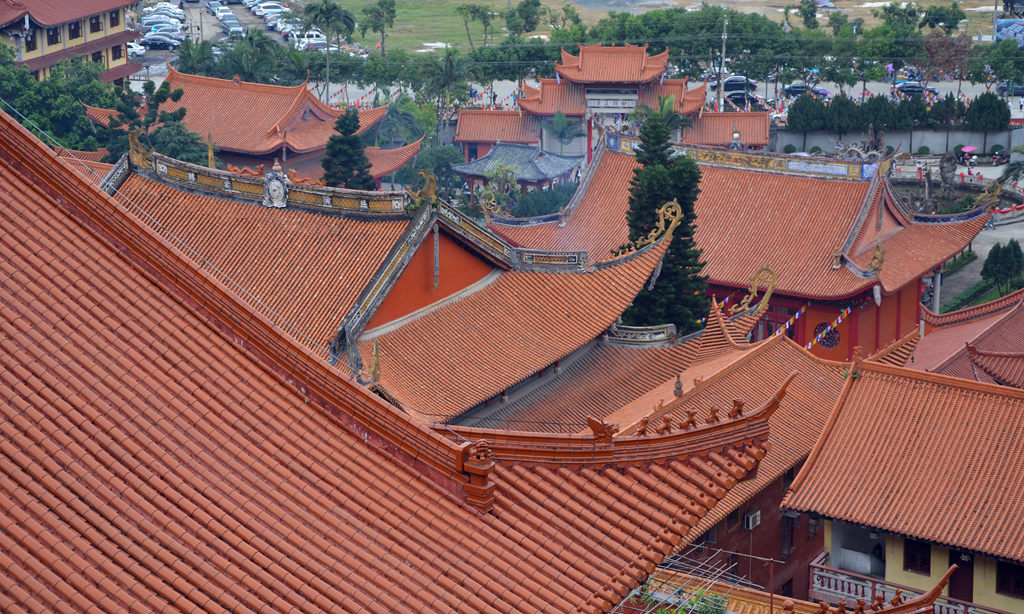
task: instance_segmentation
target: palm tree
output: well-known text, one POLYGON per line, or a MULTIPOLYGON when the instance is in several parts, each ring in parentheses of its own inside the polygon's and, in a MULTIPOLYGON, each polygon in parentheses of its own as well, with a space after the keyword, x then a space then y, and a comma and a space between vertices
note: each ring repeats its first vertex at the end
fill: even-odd
POLYGON ((470 4, 461 4, 455 7, 455 11, 464 21, 464 25, 471 50, 475 49, 468 24, 470 21, 475 20, 476 16, 475 5, 470 4))
POLYGON ((376 126, 376 142, 378 146, 383 142, 386 146, 396 140, 410 141, 423 135, 423 131, 413 114, 404 108, 410 99, 408 95, 403 93, 391 102, 384 116, 376 126))
POLYGON ((652 114, 656 114, 660 116, 671 133, 674 130, 692 126, 692 119, 679 113, 675 109, 675 95, 665 96, 659 95, 657 109, 653 109, 647 105, 643 104, 638 105, 631 116, 638 124, 642 124, 645 119, 652 114))
POLYGON ((1010 161, 1003 170, 999 180, 1004 183, 1009 181, 1018 182, 1024 177, 1024 146, 1019 145, 1009 150, 1010 161))
POLYGON ((560 155, 563 154, 564 145, 570 143, 575 139, 584 136, 586 133, 578 121, 567 118, 561 110, 558 110, 552 118, 548 121, 544 122, 544 128, 550 132, 560 144, 560 155))
POLYGON ((249 41, 242 39, 222 58, 222 64, 226 69, 228 74, 236 75, 243 81, 260 82, 272 73, 275 61, 273 56, 260 51, 249 41))
POLYGON ((326 55, 326 91, 325 95, 329 101, 330 93, 330 46, 332 39, 336 41, 342 33, 346 40, 350 39, 355 29, 356 22, 352 12, 339 6, 335 0, 314 0, 305 6, 303 13, 305 23, 309 26, 317 27, 324 32, 328 42, 328 49, 326 55))
POLYGON ((446 46, 443 56, 432 55, 420 65, 420 74, 426 93, 437 100, 437 115, 438 121, 437 132, 440 133, 440 122, 443 117, 444 105, 451 100, 451 90, 458 85, 463 84, 475 77, 477 73, 477 68, 472 58, 460 55, 458 51, 446 46))
POLYGON ((209 75, 215 62, 212 45, 210 41, 203 41, 197 44, 190 39, 186 39, 178 49, 178 62, 177 69, 182 72, 196 74, 209 75))

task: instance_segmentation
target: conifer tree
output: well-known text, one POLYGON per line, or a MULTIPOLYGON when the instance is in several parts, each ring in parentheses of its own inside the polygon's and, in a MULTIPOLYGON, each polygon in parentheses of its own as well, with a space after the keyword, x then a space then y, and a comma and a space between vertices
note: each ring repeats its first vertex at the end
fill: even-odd
POLYGON ((631 242, 646 236, 657 224, 657 209, 674 198, 681 206, 683 219, 674 231, 672 240, 652 289, 644 288, 623 316, 624 323, 631 325, 675 324, 679 333, 684 334, 700 329, 700 319, 707 311, 707 278, 702 273, 701 251, 694 242, 695 204, 699 191, 700 171, 695 162, 687 156, 670 157, 669 132, 663 120, 656 113, 646 119, 640 129, 641 146, 637 153, 637 159, 643 166, 635 170, 631 183, 627 218, 631 242))
POLYGON ((366 156, 361 138, 356 133, 359 128, 358 110, 349 108, 335 122, 335 131, 339 133, 330 137, 326 147, 325 155, 321 162, 324 172, 323 177, 327 186, 363 190, 376 190, 376 182, 370 172, 371 165, 366 156))

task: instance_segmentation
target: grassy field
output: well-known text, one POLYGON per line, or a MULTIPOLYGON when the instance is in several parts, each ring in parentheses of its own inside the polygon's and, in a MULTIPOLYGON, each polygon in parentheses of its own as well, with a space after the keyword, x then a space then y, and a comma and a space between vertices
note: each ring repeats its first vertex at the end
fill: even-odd
MULTIPOLYGON (((505 11, 507 4, 505 0, 397 0, 397 16, 394 29, 388 33, 387 46, 424 51, 442 46, 446 43, 469 50, 469 44, 462 18, 455 11, 455 7, 466 1, 489 5, 494 13, 505 11)), ((775 21, 782 22, 784 6, 798 4, 798 0, 787 1, 779 0, 760 1, 750 0, 716 0, 715 4, 726 6, 742 12, 762 14, 775 21)), ((968 0, 959 4, 968 16, 967 32, 973 36, 980 32, 986 36, 992 33, 992 1, 968 0)), ((884 3, 877 0, 834 0, 837 8, 854 18, 863 17, 869 27, 878 22, 871 13, 884 3)), ((374 4, 375 0, 342 0, 341 5, 350 10, 359 18, 364 7, 374 4)), ((607 11, 591 10, 576 6, 585 23, 592 24, 607 16, 607 11)), ((470 31, 474 43, 479 45, 482 40, 482 26, 476 22, 470 22, 470 31)), ((354 39, 372 49, 376 43, 375 33, 369 32, 364 40, 357 31, 354 39)), ((496 42, 505 37, 503 20, 495 18, 494 23, 497 27, 493 34, 496 42)), ((692 0, 674 3, 678 7, 695 8, 700 5, 692 0)), ((548 35, 550 30, 548 24, 543 23, 533 35, 548 35)), ((564 2, 542 0, 544 4, 558 10, 564 2)), ((827 14, 819 13, 819 21, 827 22, 827 14)), ((924 6, 949 2, 919 2, 924 6)), ((791 23, 798 24, 800 19, 791 16, 791 23)))

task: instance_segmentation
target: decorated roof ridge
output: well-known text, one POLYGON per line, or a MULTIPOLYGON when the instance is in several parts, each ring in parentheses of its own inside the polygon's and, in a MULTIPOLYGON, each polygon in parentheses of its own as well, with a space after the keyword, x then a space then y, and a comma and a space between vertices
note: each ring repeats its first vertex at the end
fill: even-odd
POLYGON ((704 334, 701 338, 701 355, 709 358, 733 350, 742 348, 732 337, 724 320, 722 310, 715 297, 712 298, 704 334))
POLYGON ((373 146, 366 147, 365 150, 371 163, 371 172, 375 178, 379 178, 399 170, 421 151, 422 142, 426 137, 426 133, 421 138, 414 142, 392 149, 383 149, 373 146), (379 168, 372 168, 379 165, 379 168))
POLYGON ((607 148, 603 139, 598 139, 598 146, 595 150, 591 161, 584 172, 577 189, 567 204, 561 208, 557 213, 551 214, 521 218, 512 218, 496 216, 491 216, 487 225, 510 226, 517 226, 543 224, 558 222, 560 226, 566 225, 580 202, 586 195, 587 191, 594 177, 607 148))
POLYGON ((969 359, 974 366, 987 374, 1000 384, 1017 388, 1024 388, 1024 352, 1005 352, 987 351, 979 349, 967 342, 966 350, 969 359))
MULTIPOLYGON (((294 86, 277 85, 243 81, 237 75, 231 79, 227 79, 183 72, 176 70, 168 60, 166 64, 168 71, 167 79, 183 81, 223 89, 232 89, 237 88, 260 92, 286 93, 297 96, 309 91, 305 81, 301 84, 294 86)), ((331 108, 323 105, 327 109, 331 108)))
MULTIPOLYGON (((1004 321, 1011 317, 1016 312, 1024 310, 1024 294, 1020 300, 1014 303, 1004 303, 1001 309, 994 309, 969 319, 972 320, 985 316, 993 316, 993 320, 979 332, 970 339, 965 339, 965 345, 970 345, 971 342, 976 343, 980 342, 995 331, 997 331, 1004 321), (1001 312, 1005 312, 1000 315, 997 315, 1001 312)), ((956 361, 963 350, 953 352, 944 360, 929 371, 936 372, 941 372, 948 366, 956 361)), ((1024 293, 1024 289, 1022 289, 1019 293, 1024 293)), ((958 322, 963 322, 967 320, 961 320, 958 322)))
POLYGON ((71 158, 85 161, 100 162, 102 158, 109 154, 109 150, 104 146, 94 151, 69 149, 60 146, 56 151, 58 156, 71 158))
MULTIPOLYGON (((882 186, 881 173, 876 173, 870 180, 871 184, 866 194, 856 217, 840 249, 843 256, 843 264, 855 274, 861 277, 864 270, 853 263, 851 259, 851 252, 858 238, 863 231, 867 219, 876 199, 883 199, 879 190, 882 186)), ((872 276, 877 276, 877 272, 869 271, 872 276)))
MULTIPOLYGON (((355 218, 404 218, 408 195, 398 191, 368 191, 312 184, 298 177, 292 168, 287 175, 275 170, 262 175, 256 170, 232 168, 222 170, 175 159, 148 148, 132 136, 128 158, 131 168, 139 175, 169 186, 242 202, 253 202, 276 208, 293 208, 321 214, 340 214, 355 218), (267 187, 272 180, 279 180, 284 189, 283 195, 277 200, 268 193, 267 187)), ((127 177, 127 171, 114 188, 119 187, 127 177)))
POLYGON ((926 323, 938 327, 946 326, 986 316, 1002 310, 1011 308, 1024 302, 1024 288, 989 302, 938 315, 926 306, 922 306, 922 317, 926 323))
POLYGON ((902 338, 895 341, 865 359, 872 362, 877 362, 899 366, 904 366, 914 351, 921 338, 919 330, 915 329, 902 338))
MULTIPOLYGON (((719 454, 710 450, 766 438, 768 434, 768 419, 777 409, 789 385, 798 374, 795 370, 779 386, 774 395, 764 401, 754 410, 708 420, 706 424, 686 423, 663 425, 632 434, 617 435, 618 425, 605 423, 594 418, 587 418, 591 433, 583 435, 504 430, 448 425, 443 430, 469 440, 486 440, 495 458, 506 463, 556 463, 584 465, 610 463, 641 463, 704 453, 719 454)), ((763 455, 744 459, 743 454, 736 455, 726 454, 731 460, 724 463, 728 471, 750 471, 763 455)), ((441 431, 442 426, 435 426, 435 430, 441 431)))
POLYGON ((556 72, 570 81, 581 83, 603 83, 626 82, 644 83, 655 80, 666 71, 669 52, 668 47, 662 52, 653 56, 647 54, 648 44, 638 45, 631 44, 617 45, 606 45, 599 43, 588 45, 577 43, 579 54, 574 56, 562 47, 560 51, 561 64, 555 63, 556 72), (598 56, 620 56, 620 61, 635 61, 639 55, 639 66, 624 68, 608 61, 602 62, 596 68, 593 63, 595 59, 588 61, 587 56, 593 55, 598 56), (638 69, 637 74, 625 75, 620 73, 628 72, 630 68, 638 69), (617 74, 606 74, 609 69, 617 74))
MULTIPOLYGON (((825 359, 815 355, 785 335, 775 335, 763 340, 737 349, 745 350, 738 359, 706 378, 694 382, 694 386, 679 397, 650 414, 650 423, 655 422, 700 393, 704 389, 729 376, 732 372, 748 368, 749 363, 757 359, 760 352, 777 344, 784 344, 796 349, 807 358, 822 365, 838 368, 847 367, 850 363, 825 359)), ((699 364, 699 356, 690 364, 699 364)))
POLYGON ((21 139, 37 145, 37 151, 12 151, 19 172, 24 178, 52 193, 66 197, 54 199, 65 213, 85 230, 112 246, 115 251, 171 296, 192 307, 192 312, 288 387, 294 390, 386 455, 408 466, 411 471, 426 474, 430 479, 457 496, 464 496, 463 484, 469 479, 460 472, 465 446, 438 435, 411 417, 397 410, 335 370, 319 355, 287 334, 265 314, 256 310, 228 289, 226 283, 195 263, 138 217, 76 173, 54 172, 53 165, 60 163, 55 153, 38 143, 32 135, 5 113, 0 113, 0 134, 19 134, 21 139))
POLYGON ((821 601, 817 603, 776 594, 772 594, 753 587, 734 585, 719 581, 706 579, 679 572, 660 569, 652 574, 648 582, 649 589, 663 593, 668 592, 677 594, 699 579, 701 589, 709 593, 721 594, 728 599, 727 611, 732 612, 744 612, 748 614, 840 614, 853 612, 845 608, 857 608, 858 604, 867 611, 889 614, 932 614, 934 603, 940 598, 952 575, 959 567, 952 563, 949 568, 933 587, 912 599, 902 600, 897 604, 884 601, 872 603, 860 598, 854 603, 842 602, 843 607, 826 605, 822 610, 821 601), (774 611, 769 610, 774 601, 774 611))
POLYGON ((78 102, 85 108, 87 117, 93 121, 97 122, 105 128, 109 128, 111 119, 118 115, 118 111, 111 109, 107 109, 99 107, 95 107, 82 102, 78 102))

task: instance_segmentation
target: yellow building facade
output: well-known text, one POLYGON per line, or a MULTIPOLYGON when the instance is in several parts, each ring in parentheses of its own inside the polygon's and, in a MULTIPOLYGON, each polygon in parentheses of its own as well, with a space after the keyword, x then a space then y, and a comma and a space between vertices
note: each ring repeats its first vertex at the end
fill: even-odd
POLYGON ((117 81, 140 69, 139 65, 129 62, 126 43, 138 38, 139 34, 126 28, 126 8, 133 3, 122 0, 84 0, 62 3, 38 3, 31 0, 22 0, 20 8, 0 7, 0 40, 13 48, 16 60, 29 69, 37 79, 47 78, 51 68, 61 60, 84 56, 92 61, 103 64, 107 69, 101 78, 108 82, 117 81))

